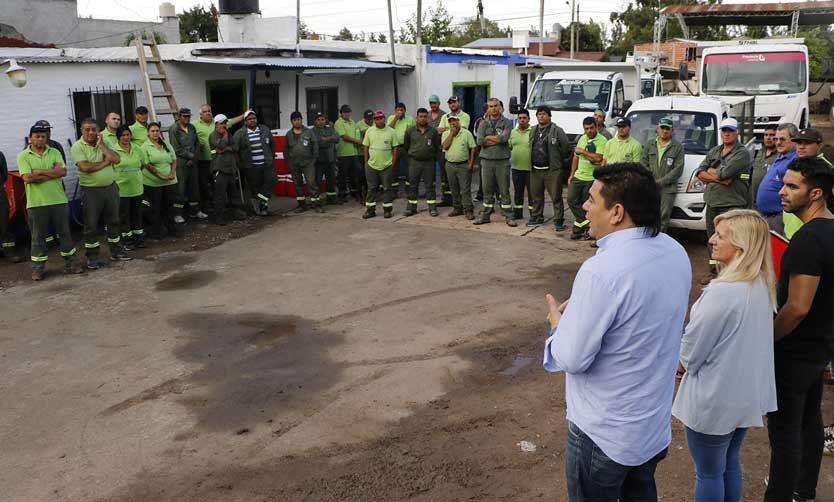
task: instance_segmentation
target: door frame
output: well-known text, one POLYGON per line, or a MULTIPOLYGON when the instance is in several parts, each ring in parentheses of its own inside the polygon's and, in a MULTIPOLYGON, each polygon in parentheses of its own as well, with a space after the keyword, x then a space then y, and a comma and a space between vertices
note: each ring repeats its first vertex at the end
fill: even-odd
POLYGON ((241 94, 241 109, 245 111, 248 107, 247 96, 247 82, 245 78, 243 79, 214 79, 205 81, 206 91, 206 103, 213 108, 211 100, 211 94, 213 90, 226 89, 241 88, 243 92, 241 94))
POLYGON ((453 89, 452 90, 453 92, 455 87, 469 87, 486 86, 486 91, 487 99, 491 99, 491 81, 464 81, 462 82, 452 82, 451 85, 453 89))

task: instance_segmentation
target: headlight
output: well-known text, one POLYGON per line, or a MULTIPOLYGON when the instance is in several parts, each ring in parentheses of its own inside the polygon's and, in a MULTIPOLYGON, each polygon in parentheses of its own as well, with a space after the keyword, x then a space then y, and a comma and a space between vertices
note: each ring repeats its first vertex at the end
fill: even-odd
POLYGON ((698 172, 697 170, 692 176, 687 187, 686 193, 703 193, 706 187, 706 184, 696 177, 698 172))

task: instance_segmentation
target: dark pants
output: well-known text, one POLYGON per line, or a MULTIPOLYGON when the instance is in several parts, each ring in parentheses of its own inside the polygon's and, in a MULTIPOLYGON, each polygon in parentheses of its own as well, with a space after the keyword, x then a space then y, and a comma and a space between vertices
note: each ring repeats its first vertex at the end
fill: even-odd
POLYGON ((442 196, 442 200, 443 204, 448 205, 452 204, 453 195, 449 181, 447 172, 445 166, 445 160, 436 163, 440 171, 440 175, 442 196))
POLYGON ((178 197, 176 185, 171 185, 159 187, 146 186, 144 188, 145 192, 144 197, 149 202, 150 208, 150 233, 153 237, 158 238, 162 237, 162 228, 167 229, 168 233, 172 235, 176 233, 175 225, 173 220, 175 213, 174 205, 178 197))
POLYGON ((320 192, 319 183, 320 177, 317 176, 316 165, 314 161, 309 161, 301 164, 291 164, 290 168, 296 192, 296 198, 299 203, 303 203, 307 200, 304 189, 304 182, 306 181, 310 196, 309 200, 314 205, 320 203, 320 192))
POLYGON ((199 172, 198 164, 196 160, 192 161, 192 167, 186 165, 187 159, 177 158, 177 180, 178 200, 175 206, 181 212, 187 204, 188 210, 188 214, 196 214, 200 207, 199 172))
POLYGON ((468 167, 468 162, 463 162, 457 163, 446 161, 446 172, 452 194, 452 205, 456 208, 471 211, 473 210, 473 204, 471 192, 471 184, 472 174, 468 167))
POLYGON ((8 228, 10 207, 6 192, 2 185, 0 185, 0 248, 5 256, 8 258, 12 257, 14 253, 15 243, 13 236, 8 233, 8 228))
POLYGON ((510 175, 510 168, 509 159, 487 159, 481 158, 480 161, 484 194, 483 201, 484 212, 492 213, 494 208, 494 204, 500 201, 500 205, 502 212, 505 216, 511 216, 512 205, 509 193, 510 175))
POLYGON ((667 454, 666 448, 647 462, 639 466, 624 466, 613 461, 586 435, 574 424, 569 422, 566 461, 566 474, 569 502, 657 502, 657 492, 654 476, 657 465, 667 454))
POLYGON ((661 231, 665 233, 668 229, 672 211, 673 210, 676 193, 672 192, 662 191, 661 194, 661 231))
POLYGON ((383 198, 383 207, 385 211, 390 211, 393 206, 393 192, 391 187, 394 168, 389 166, 382 170, 378 170, 366 165, 365 170, 365 175, 367 182, 367 189, 366 208, 375 208, 377 195, 379 187, 382 186, 383 198))
POLYGON ((338 157, 338 181, 339 195, 346 198, 349 194, 360 199, 365 191, 365 180, 363 164, 363 158, 359 156, 338 157))
POLYGON ((61 255, 67 264, 78 259, 76 250, 70 233, 68 204, 64 203, 48 206, 29 208, 27 212, 31 234, 31 265, 34 270, 44 270, 48 257, 48 245, 46 241, 46 236, 58 233, 61 255))
POLYGON ((214 181, 213 185, 214 207, 215 215, 222 215, 226 210, 230 200, 234 208, 241 209, 244 203, 241 197, 241 189, 236 178, 240 175, 239 171, 235 173, 228 173, 216 171, 213 177, 214 181))
POLYGON ((578 234, 586 232, 589 224, 585 211, 582 207, 588 198, 593 181, 582 181, 574 177, 568 187, 567 201, 570 209, 575 219, 574 224, 573 233, 578 234))
POLYGON ((823 425, 821 413, 821 404, 823 385, 822 379, 825 363, 810 363, 791 360, 777 355, 775 362, 775 372, 778 410, 768 414, 767 426, 771 450, 769 481, 764 498, 765 502, 790 502, 795 494, 805 499, 815 499, 823 450, 823 425))
POLYGON ((212 185, 213 187, 213 179, 211 171, 211 160, 198 160, 198 178, 201 207, 204 212, 208 209, 213 198, 212 185))
POLYGON ((84 229, 85 253, 88 258, 94 258, 98 256, 100 249, 100 244, 98 240, 100 223, 104 224, 111 257, 123 251, 120 238, 119 206, 120 202, 118 186, 114 181, 109 187, 81 187, 82 197, 82 202, 84 209, 84 229))
POLYGON ((425 184, 425 196, 427 204, 430 206, 436 205, 436 186, 435 159, 423 160, 408 158, 408 176, 409 184, 407 192, 408 204, 417 206, 419 197, 419 187, 421 178, 425 184))
POLYGON ((120 222, 121 238, 124 241, 130 241, 137 242, 143 240, 142 203, 143 195, 131 197, 120 197, 119 208, 120 215, 119 218, 120 222))
POLYGON ((275 185, 276 177, 274 168, 268 164, 261 166, 251 166, 246 170, 248 187, 250 191, 252 199, 255 199, 263 205, 267 205, 271 197, 275 185))
POLYGON ((533 198, 530 189, 530 171, 523 170, 511 169, 511 176, 514 192, 513 197, 513 208, 516 218, 521 218, 523 215, 525 190, 527 194, 528 208, 532 217, 533 205, 533 198))
POLYGON ((320 180, 324 178, 326 186, 326 200, 332 203, 338 194, 337 187, 337 171, 335 162, 330 161, 326 162, 316 162, 317 175, 317 179, 320 180))
POLYGON ((392 194, 394 199, 398 197, 400 185, 400 179, 404 179, 407 186, 408 182, 407 156, 403 147, 397 147, 397 165, 393 166, 391 186, 392 194))
POLYGON ((554 208, 554 224, 559 225, 564 224, 564 206, 562 196, 563 192, 562 169, 537 169, 533 168, 531 172, 531 197, 532 201, 531 218, 538 218, 543 217, 545 197, 545 192, 549 195, 554 208))

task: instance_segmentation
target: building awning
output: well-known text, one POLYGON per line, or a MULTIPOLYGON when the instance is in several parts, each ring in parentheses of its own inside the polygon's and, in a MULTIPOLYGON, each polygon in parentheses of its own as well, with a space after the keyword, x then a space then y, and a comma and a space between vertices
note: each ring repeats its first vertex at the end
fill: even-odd
POLYGON ((385 70, 397 69, 409 71, 414 69, 410 65, 397 65, 385 62, 376 62, 357 59, 322 58, 288 57, 213 57, 197 56, 175 59, 176 62, 226 65, 233 69, 270 69, 275 68, 293 70, 302 70, 306 73, 361 73, 367 70, 385 70))

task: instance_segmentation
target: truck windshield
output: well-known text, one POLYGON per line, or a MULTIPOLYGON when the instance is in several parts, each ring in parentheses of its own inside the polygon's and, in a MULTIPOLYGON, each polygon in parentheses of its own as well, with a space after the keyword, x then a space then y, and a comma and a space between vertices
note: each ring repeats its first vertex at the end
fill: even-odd
POLYGON ((611 89, 611 82, 598 80, 574 79, 549 79, 545 80, 538 80, 534 85, 527 107, 534 110, 538 106, 547 105, 554 111, 585 111, 592 112, 598 109, 608 111, 611 89))
POLYGON ((702 86, 705 94, 716 95, 756 95, 801 93, 806 91, 807 69, 807 56, 801 52, 766 52, 760 53, 722 54, 709 55, 705 57, 702 81, 702 86))
POLYGON ((655 95, 654 83, 654 79, 641 79, 641 95, 643 98, 652 97, 655 95))
POLYGON ((704 155, 717 144, 717 126, 714 114, 705 113, 672 111, 636 111, 628 114, 628 117, 631 121, 631 136, 644 145, 650 141, 654 141, 657 135, 656 130, 658 122, 665 117, 671 118, 674 125, 674 137, 683 144, 686 153, 704 155))

